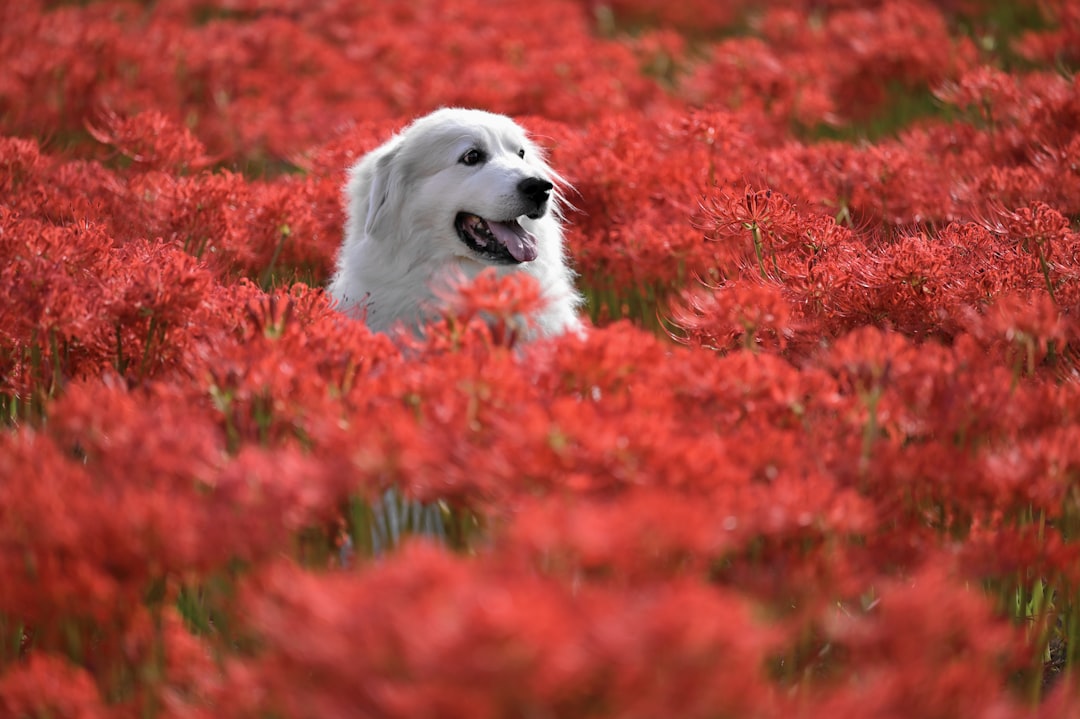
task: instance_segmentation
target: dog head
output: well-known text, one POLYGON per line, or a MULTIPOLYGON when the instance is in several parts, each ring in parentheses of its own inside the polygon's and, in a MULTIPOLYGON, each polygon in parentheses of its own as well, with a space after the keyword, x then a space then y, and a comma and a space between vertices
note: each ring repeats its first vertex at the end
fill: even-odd
POLYGON ((352 233, 362 232, 370 241, 401 242, 401 252, 424 252, 424 259, 437 262, 451 260, 489 265, 513 266, 535 261, 543 249, 539 246, 544 235, 536 223, 557 220, 559 202, 554 183, 559 180, 521 127, 507 117, 479 110, 442 109, 415 121, 389 142, 370 154, 354 168, 348 191, 355 216, 350 218, 352 233), (422 243, 401 241, 405 235, 423 239, 422 243))
POLYGON ((537 335, 553 335, 582 327, 575 311, 582 301, 573 287, 573 273, 564 254, 559 186, 565 184, 546 163, 540 150, 510 118, 478 110, 444 109, 418 119, 381 146, 365 155, 351 170, 345 192, 346 232, 329 290, 339 310, 362 319, 375 331, 387 331, 398 325, 415 330, 437 314, 443 297, 461 279, 473 279, 485 268, 494 267, 497 274, 523 272, 532 275, 541 286, 546 305, 531 316, 537 335))

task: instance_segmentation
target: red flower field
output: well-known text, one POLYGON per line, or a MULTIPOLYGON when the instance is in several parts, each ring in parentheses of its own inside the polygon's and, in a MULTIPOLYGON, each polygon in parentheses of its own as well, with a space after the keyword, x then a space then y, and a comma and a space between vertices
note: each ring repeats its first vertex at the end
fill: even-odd
POLYGON ((420 0, 398 3, 207 0, 0 4, 0 606, 0 717, 562 717, 1071 718, 1080 710, 1080 1, 937 0, 726 2, 420 0), (592 325, 587 335, 520 345, 513 316, 539 300, 535 285, 483 276, 410 347, 336 314, 323 291, 343 230, 340 190, 348 166, 414 117, 448 104, 507 112, 530 130, 571 185, 568 242, 592 325))

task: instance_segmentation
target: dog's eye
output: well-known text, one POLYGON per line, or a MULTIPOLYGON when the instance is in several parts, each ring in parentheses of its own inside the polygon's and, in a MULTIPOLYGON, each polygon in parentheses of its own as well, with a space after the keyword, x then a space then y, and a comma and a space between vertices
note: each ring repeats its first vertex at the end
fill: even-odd
POLYGON ((519 149, 518 154, 519 157, 523 159, 525 156, 525 151, 522 147, 522 149, 519 149))
POLYGON ((484 153, 476 148, 468 150, 458 161, 465 165, 470 166, 476 165, 482 162, 485 158, 484 153))

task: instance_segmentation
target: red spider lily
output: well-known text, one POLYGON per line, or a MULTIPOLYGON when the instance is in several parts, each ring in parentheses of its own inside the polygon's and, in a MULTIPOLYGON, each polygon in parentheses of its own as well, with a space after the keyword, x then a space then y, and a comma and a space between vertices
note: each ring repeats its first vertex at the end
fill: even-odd
POLYGON ((779 269, 777 258, 792 244, 799 241, 800 234, 797 215, 792 205, 770 189, 755 190, 747 185, 742 192, 732 189, 722 188, 709 198, 705 207, 706 238, 721 245, 720 253, 728 262, 721 261, 721 270, 728 275, 748 267, 752 257, 762 278, 775 277, 779 269))
POLYGON ((849 356, 839 376, 841 387, 858 399, 847 418, 852 432, 862 436, 858 459, 838 457, 834 469, 873 492, 896 519, 961 529, 995 510, 1020 517, 1035 507, 1052 517, 1063 510, 1061 471, 1073 464, 1058 442, 1049 440, 1066 417, 1074 390, 1037 385, 1017 390, 1008 368, 987 360, 981 349, 970 352, 966 342, 953 349, 926 343, 916 348, 895 337, 881 336, 867 329, 837 343, 830 361, 849 356), (903 487, 904 500, 898 504, 893 490, 903 487), (928 507, 937 507, 932 517, 920 514, 928 507))
MULTIPOLYGON (((1057 300, 1057 289, 1078 275, 1076 250, 1080 245, 1080 233, 1070 232, 1068 220, 1058 212, 1042 203, 1035 203, 1031 207, 1004 214, 1003 221, 1007 233, 1033 261, 1038 274, 1042 276, 1047 292, 1052 300, 1057 300)), ((1028 276, 1037 276, 1035 272, 1030 272, 1028 276)), ((1075 294, 1070 293, 1070 298, 1076 298, 1075 294)), ((1070 299, 1061 298, 1068 304, 1070 299)))
POLYGON ((789 327, 791 310, 787 300, 778 287, 737 281, 726 283, 711 290, 684 293, 679 304, 674 307, 669 321, 675 326, 678 340, 716 349, 733 349, 740 346, 757 352, 758 348, 775 351, 783 350, 791 333, 789 327))
POLYGON ((223 454, 225 439, 206 406, 188 406, 160 385, 143 398, 101 385, 86 387, 72 385, 55 408, 57 420, 49 426, 51 440, 29 431, 10 437, 1 456, 9 468, 21 465, 36 469, 5 485, 0 510, 7 516, 3 557, 9 579, 1 593, 6 615, 28 622, 45 645, 63 640, 65 622, 89 618, 110 625, 123 622, 152 582, 223 570, 236 560, 256 561, 286 544, 290 533, 333 514, 344 495, 323 479, 321 463, 289 449, 275 454, 242 454, 232 461, 223 454))
POLYGON ((993 207, 995 203, 1018 206, 1037 201, 1049 202, 1071 214, 1077 206, 1077 178, 1067 154, 1077 138, 1078 84, 1055 75, 1035 72, 1027 76, 1010 76, 994 70, 979 68, 961 77, 956 84, 945 85, 939 92, 942 99, 967 109, 985 129, 971 137, 975 144, 965 152, 968 176, 976 178, 977 196, 991 199, 982 203, 993 207))
POLYGON ((91 676, 85 671, 76 667, 61 657, 35 652, 30 657, 27 663, 4 674, 0 679, 0 708, 7 716, 62 716, 77 719, 94 719, 103 718, 111 715, 91 676))
POLYGON ((1045 3, 1039 8, 1052 19, 1053 26, 1046 30, 1029 30, 1014 43, 1017 52, 1030 61, 1048 64, 1061 63, 1075 67, 1080 61, 1077 49, 1080 38, 1080 9, 1073 3, 1058 1, 1045 3))
POLYGON ((374 370, 398 353, 384 336, 371 334, 362 323, 352 322, 335 312, 323 292, 297 285, 290 291, 266 296, 254 290, 236 301, 242 302, 229 338, 202 349, 197 360, 189 363, 187 369, 195 378, 195 386, 210 396, 231 445, 238 446, 243 440, 274 446, 294 441, 313 442, 321 438, 314 425, 336 437, 342 404, 362 388, 357 379, 374 370))
POLYGON ((759 25, 768 42, 751 38, 733 38, 716 44, 714 62, 703 67, 693 80, 694 97, 735 107, 748 106, 780 121, 798 120, 808 125, 864 118, 881 106, 886 96, 880 78, 909 87, 935 85, 947 76, 958 74, 973 63, 975 52, 970 43, 951 39, 944 17, 938 10, 920 2, 885 2, 873 8, 839 8, 825 15, 821 24, 807 23, 803 14, 780 9, 765 14, 759 25))
POLYGON ((163 716, 184 716, 209 717, 220 700, 219 694, 222 681, 222 672, 213 654, 213 647, 201 638, 194 635, 184 624, 184 619, 170 606, 155 614, 142 612, 123 637, 123 652, 127 663, 158 674, 158 681, 147 686, 124 686, 120 680, 117 693, 127 694, 125 703, 113 710, 118 713, 132 710, 138 707, 156 707, 163 716))
POLYGON ((0 333, 6 390, 29 397, 43 387, 47 394, 62 385, 68 375, 78 373, 84 360, 93 367, 110 329, 101 311, 109 295, 99 279, 100 271, 108 265, 109 238, 95 226, 57 228, 22 220, 5 213, 0 219, 0 250, 7 261, 0 274, 12 297, 0 310, 0 333))
POLYGON ((458 344, 453 337, 460 327, 467 327, 476 320, 491 333, 492 342, 497 345, 511 347, 520 339, 527 337, 535 328, 531 325, 530 314, 543 309, 546 303, 538 283, 529 275, 499 277, 493 269, 486 269, 469 282, 464 276, 450 280, 450 286, 436 290, 436 300, 442 308, 445 326, 431 327, 425 332, 428 347, 438 349, 439 342, 433 338, 443 333, 449 349, 458 344))
POLYGON ((1040 366, 1058 361, 1063 350, 1070 342, 1075 343, 1078 339, 1075 319, 1062 316, 1061 310, 1048 295, 1032 297, 1011 293, 1001 293, 983 315, 970 317, 969 329, 984 345, 1000 353, 1003 362, 1017 374, 1033 375, 1040 366))
POLYGON ((828 77, 840 80, 832 80, 839 106, 851 117, 865 116, 867 110, 876 106, 884 99, 883 87, 877 78, 887 77, 894 83, 908 87, 937 85, 944 77, 957 74, 971 65, 975 59, 975 49, 970 41, 950 38, 945 19, 937 9, 923 2, 887 1, 873 11, 863 9, 838 12, 831 17, 826 27, 826 38, 844 48, 844 52, 836 55, 845 58, 847 67, 832 67, 828 77))
MULTIPOLYGON (((80 540, 97 530, 104 534, 112 534, 105 514, 90 511, 93 500, 86 491, 91 481, 87 473, 64 458, 59 450, 44 440, 28 436, 5 441, 4 462, 10 472, 17 467, 33 470, 36 483, 12 481, 6 484, 2 504, 6 519, 4 562, 10 580, 5 583, 2 601, 5 614, 49 629, 52 634, 43 639, 46 645, 58 644, 62 630, 61 619, 65 617, 73 624, 81 617, 93 618, 112 626, 113 611, 123 617, 137 601, 136 597, 121 594, 121 583, 110 576, 107 567, 80 561, 80 540), (76 487, 85 490, 76 494, 76 487)), ((103 550, 109 543, 102 538, 94 543, 103 550)), ((125 560, 117 555, 117 568, 125 560)))
POLYGON ((1044 578, 1063 576, 1067 586, 1075 586, 1078 579, 1078 554, 1075 544, 1064 540, 1059 532, 1042 530, 1033 525, 1017 527, 998 522, 988 521, 972 529, 971 537, 965 542, 961 552, 962 567, 969 576, 980 581, 995 580, 1005 577, 1019 577, 1023 584, 1029 585, 1044 578))
POLYGON ((31 140, 5 137, 0 139, 0 166, 3 170, 0 188, 6 195, 15 195, 15 190, 21 190, 23 184, 37 174, 37 167, 41 160, 37 144, 31 140))
MULTIPOLYGON (((754 563, 747 558, 754 553, 769 552, 776 561, 800 553, 798 549, 828 537, 854 536, 870 530, 875 520, 874 510, 853 492, 838 488, 823 477, 778 479, 768 484, 743 484, 734 482, 714 490, 709 497, 685 495, 697 488, 688 488, 682 492, 653 488, 629 489, 619 496, 599 499, 568 497, 523 501, 507 519, 506 533, 499 536, 502 547, 544 570, 558 575, 581 576, 618 586, 683 577, 704 576, 722 564, 733 586, 749 589, 742 581, 757 582, 761 579, 746 579, 754 573, 754 563)), ((844 591, 839 581, 832 591, 844 591)))
MULTIPOLYGON (((825 76, 825 69, 819 60, 825 54, 810 52, 791 63, 772 46, 757 38, 732 38, 715 48, 715 58, 711 64, 699 67, 689 81, 687 94, 692 101, 707 106, 715 105, 760 116, 771 126, 778 127, 793 120, 812 125, 823 122, 838 123, 834 102, 826 89, 815 85, 812 78, 825 76)), ((779 20, 779 13, 774 13, 770 20, 779 20)))
POLYGON ((980 118, 993 126, 1011 114, 1018 112, 1022 101, 1017 79, 992 67, 982 66, 973 69, 956 80, 941 84, 935 93, 940 99, 963 109, 973 109, 980 114, 980 118))
POLYGON ((157 243, 135 242, 122 247, 112 258, 110 298, 103 310, 115 332, 115 368, 122 373, 130 372, 139 376, 155 374, 163 368, 171 368, 183 363, 184 353, 188 348, 181 339, 191 328, 198 334, 203 328, 193 328, 192 321, 203 316, 207 297, 211 295, 211 274, 192 257, 177 247, 157 243))
POLYGON ((358 118, 394 117, 444 105, 474 105, 516 114, 537 113, 583 119, 596 110, 665 103, 657 84, 638 73, 634 51, 620 42, 605 42, 591 36, 584 7, 569 1, 524 9, 433 0, 406 10, 391 8, 290 8, 284 16, 264 16, 250 8, 202 23, 200 4, 162 3, 135 24, 124 6, 108 5, 85 9, 46 10, 35 8, 4 24, 13 30, 4 57, 14 63, 16 79, 0 87, 4 107, 20 108, 10 122, 18 128, 58 131, 78 128, 103 108, 126 115, 154 106, 191 124, 212 155, 233 154, 259 160, 289 156, 334 134, 340 127, 358 118), (452 66, 439 73, 428 72, 432 47, 457 47, 461 51, 452 66), (357 83, 353 73, 362 70, 367 82, 357 83), (401 83, 401 77, 421 78, 416 83, 401 83), (283 83, 281 78, 303 78, 303 82, 283 83), (546 42, 546 37, 562 37, 563 43, 546 42), (42 97, 55 99, 48 103, 29 102, 42 97), (476 28, 492 28, 478 38, 476 28))
MULTIPOLYGON (((231 275, 245 273, 269 284, 282 276, 300 272, 328 272, 340 241, 341 209, 337 182, 315 178, 248 184, 238 175, 228 173, 181 176, 150 170, 119 176, 94 163, 63 163, 13 144, 7 151, 0 145, 0 157, 11 156, 12 174, 24 186, 13 207, 49 225, 80 225, 88 215, 104 219, 103 230, 117 245, 154 236, 176 241, 189 253, 201 258, 216 271, 231 275)), ((145 136, 135 141, 150 143, 160 141, 143 126, 135 124, 145 136)))
POLYGON ((605 7, 606 11, 612 14, 614 20, 620 23, 643 24, 649 26, 656 24, 666 27, 672 27, 689 33, 716 31, 733 24, 748 7, 749 3, 736 2, 719 4, 704 2, 691 2, 675 6, 651 0, 618 0, 605 7))
POLYGON ((743 713, 766 713, 767 693, 757 673, 771 638, 747 630, 753 623, 741 602, 713 589, 689 583, 643 589, 634 597, 595 589, 573 592, 565 585, 515 569, 453 559, 442 551, 412 546, 388 562, 361 575, 318 578, 286 566, 275 567, 247 598, 251 618, 270 650, 258 664, 263 705, 276 707, 292 717, 361 710, 386 716, 444 715, 464 711, 479 716, 499 716, 506 712, 552 711, 577 714, 599 701, 617 716, 641 716, 675 706, 682 716, 711 716, 718 705, 731 706, 743 713), (291 676, 298 670, 320 677, 305 686, 281 684, 273 678, 291 676), (395 603, 380 601, 385 592, 402 599, 395 603), (353 648, 359 643, 366 649, 358 655, 353 648))
POLYGON ((872 608, 862 616, 852 616, 836 611, 828 623, 828 635, 838 644, 831 649, 843 655, 851 672, 849 680, 819 706, 822 713, 837 712, 844 717, 868 710, 882 716, 955 716, 962 713, 1002 711, 1008 704, 999 684, 1001 667, 1017 660, 1017 637, 994 618, 986 600, 957 584, 938 568, 932 566, 901 582, 891 582, 878 589, 872 608), (891 671, 898 665, 905 667, 903 672, 891 671))
POLYGON ((689 223, 701 185, 715 179, 726 142, 738 143, 721 131, 733 123, 715 119, 712 135, 687 126, 682 116, 663 124, 653 121, 635 122, 623 115, 604 117, 585 132, 559 134, 550 144, 553 165, 562 170, 574 189, 569 198, 580 211, 571 213, 568 239, 571 253, 579 270, 603 288, 668 282, 681 267, 691 271, 706 267, 700 235, 689 223), (657 163, 658 157, 669 157, 672 163, 657 163), (676 166, 688 168, 688 175, 674 170, 676 166))
POLYGON ((87 124, 87 131, 101 143, 111 146, 120 154, 142 168, 165 170, 197 169, 210 163, 202 144, 187 128, 177 128, 163 113, 148 111, 129 118, 122 118, 113 113, 105 115, 97 124, 87 124))

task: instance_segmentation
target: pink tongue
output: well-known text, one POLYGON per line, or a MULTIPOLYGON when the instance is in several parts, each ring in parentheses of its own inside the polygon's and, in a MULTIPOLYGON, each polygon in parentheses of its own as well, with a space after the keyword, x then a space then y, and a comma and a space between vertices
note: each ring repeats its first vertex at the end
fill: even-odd
POLYGON ((534 260, 537 256, 536 237, 527 231, 517 221, 499 222, 489 220, 487 223, 490 230, 501 243, 505 245, 512 256, 520 262, 526 262, 534 260))

